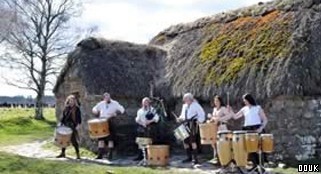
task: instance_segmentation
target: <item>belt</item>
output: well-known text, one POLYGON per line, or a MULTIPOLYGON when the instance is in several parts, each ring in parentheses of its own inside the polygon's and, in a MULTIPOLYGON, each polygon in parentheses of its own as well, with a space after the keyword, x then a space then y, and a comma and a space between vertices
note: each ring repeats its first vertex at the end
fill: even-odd
POLYGON ((228 123, 224 122, 220 122, 220 125, 226 125, 228 123))

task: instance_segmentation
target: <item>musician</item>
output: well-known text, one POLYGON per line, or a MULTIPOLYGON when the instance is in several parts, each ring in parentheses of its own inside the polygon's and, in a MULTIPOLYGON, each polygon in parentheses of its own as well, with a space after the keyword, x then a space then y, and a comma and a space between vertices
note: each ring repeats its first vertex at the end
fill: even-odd
MULTIPOLYGON (((264 128, 266 127, 268 121, 265 113, 261 106, 257 104, 255 100, 252 96, 251 94, 245 94, 243 97, 243 101, 245 105, 240 111, 235 114, 232 110, 230 106, 228 106, 229 113, 230 112, 231 112, 234 119, 237 119, 241 117, 244 117, 244 123, 243 130, 252 131, 254 131, 258 133, 263 133, 265 132, 264 128)), ((253 168, 255 168, 259 163, 259 155, 256 153, 250 153, 249 155, 249 159, 253 162, 254 166, 253 168)), ((267 161, 265 157, 267 155, 263 155, 264 160, 267 161)))
MULTIPOLYGON (((72 145, 73 145, 76 152, 77 159, 80 159, 79 148, 79 138, 78 131, 76 131, 80 128, 81 122, 81 113, 76 100, 75 96, 71 95, 69 96, 68 96, 65 102, 65 107, 63 111, 63 116, 60 122, 60 125, 66 126, 72 129, 73 133, 72 131, 71 141, 72 145)), ((66 157, 65 152, 66 148, 62 148, 61 150, 61 154, 56 157, 58 158, 64 158, 66 157)))
POLYGON ((103 95, 104 99, 95 106, 94 106, 92 110, 93 114, 94 114, 100 118, 104 118, 108 120, 109 124, 110 131, 110 135, 107 137, 98 139, 98 155, 96 159, 102 159, 106 153, 105 146, 107 143, 108 145, 108 159, 111 160, 112 158, 112 154, 114 146, 114 137, 113 137, 115 132, 114 127, 112 123, 113 122, 113 118, 119 114, 123 114, 125 111, 124 107, 114 100, 112 100, 109 93, 104 93, 103 95))
POLYGON ((194 164, 198 164, 197 153, 197 146, 196 137, 198 129, 197 123, 203 123, 205 120, 205 113, 203 109, 200 104, 196 101, 191 93, 186 93, 183 97, 184 104, 183 104, 182 108, 181 113, 178 119, 179 122, 184 122, 186 126, 190 129, 190 137, 184 140, 184 147, 186 151, 187 155, 187 158, 182 161, 184 163, 193 161, 191 162, 194 164))
MULTIPOLYGON (((214 104, 213 112, 212 114, 208 114, 208 122, 216 122, 214 123, 218 124, 218 129, 219 131, 224 130, 228 130, 227 125, 227 121, 232 118, 232 115, 225 106, 225 104, 223 101, 222 97, 221 97, 217 95, 214 98, 213 102, 214 104)), ((213 145, 212 143, 213 151, 213 160, 210 160, 214 163, 217 163, 217 150, 215 142, 213 145)))
MULTIPOLYGON (((151 101, 148 97, 144 97, 142 101, 142 107, 137 111, 136 122, 138 125, 137 131, 138 137, 147 137, 152 139, 152 141, 155 141, 157 132, 157 124, 159 120, 159 116, 156 112, 156 111, 151 105, 151 101)), ((139 151, 139 153, 138 157, 133 160, 141 160, 143 159, 143 155, 142 151, 139 151)))

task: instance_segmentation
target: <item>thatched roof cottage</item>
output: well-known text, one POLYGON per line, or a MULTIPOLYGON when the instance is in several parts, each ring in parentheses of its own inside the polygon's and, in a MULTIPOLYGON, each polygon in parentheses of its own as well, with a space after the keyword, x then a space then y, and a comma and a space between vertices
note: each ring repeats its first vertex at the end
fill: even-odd
MULTIPOLYGON (((231 95, 231 104, 238 109, 241 103, 241 96, 248 92, 255 96, 268 114, 269 121, 267 130, 274 134, 276 146, 274 158, 306 159, 321 155, 318 151, 321 146, 321 78, 320 74, 321 66, 321 0, 315 0, 276 0, 200 19, 191 23, 175 25, 161 32, 151 40, 148 46, 130 47, 133 49, 122 49, 117 45, 122 43, 115 42, 93 49, 86 48, 80 45, 68 58, 67 64, 56 85, 55 92, 58 99, 57 105, 60 106, 65 95, 73 92, 72 88, 73 78, 81 82, 79 91, 83 90, 83 96, 90 98, 106 90, 116 94, 122 93, 124 101, 137 99, 142 95, 148 95, 147 85, 142 82, 122 80, 126 78, 133 79, 142 77, 153 80, 156 92, 163 97, 176 100, 181 98, 182 94, 188 91, 194 93, 205 107, 216 93, 225 96, 228 91, 231 95), (142 66, 155 67, 156 71, 146 74, 140 71, 142 66), (106 83, 98 78, 107 74, 112 74, 111 78, 113 83, 106 83), (128 67, 121 73, 117 73, 120 67, 128 67), (108 65, 113 67, 107 70, 101 65, 108 65), (140 49, 154 50, 150 54, 140 49), (103 75, 92 75, 101 72, 103 75), (149 60, 148 64, 142 60, 149 60), (132 59, 133 55, 137 59, 132 59), (71 86, 66 90, 66 86, 71 86), (129 63, 135 60, 133 64, 129 63)), ((238 130, 242 124, 238 119, 232 126, 238 130)), ((99 43, 107 42, 91 38, 92 41, 99 43)), ((89 101, 97 100, 93 98, 89 101)), ((82 103, 90 100, 86 99, 82 103)), ((174 103, 175 107, 180 107, 174 103)), ((61 107, 57 107, 58 112, 61 107)), ((89 108, 85 108, 86 113, 89 108)))

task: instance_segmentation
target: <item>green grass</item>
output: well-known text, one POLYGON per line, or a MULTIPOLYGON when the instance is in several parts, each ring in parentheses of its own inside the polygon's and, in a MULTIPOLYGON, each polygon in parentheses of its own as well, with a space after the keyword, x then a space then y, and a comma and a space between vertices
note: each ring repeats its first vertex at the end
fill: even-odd
POLYGON ((16 108, 17 109, 5 108, 0 108, 0 145, 10 145, 34 141, 35 140, 40 140, 48 138, 53 135, 54 128, 56 124, 55 111, 53 108, 46 108, 44 111, 44 116, 46 120, 35 120, 33 117, 34 113, 34 109, 16 108))
POLYGON ((174 174, 179 172, 169 169, 156 170, 151 168, 139 167, 118 167, 101 165, 93 164, 85 164, 73 162, 63 161, 56 161, 46 160, 48 161, 43 160, 27 158, 9 154, 4 153, 0 153, 0 168, 1 174, 31 174, 29 173, 36 174, 74 174, 78 173, 95 174, 109 174, 107 173, 121 174, 174 174))
MULTIPOLYGON (((43 148, 57 153, 57 156, 60 152, 61 150, 62 149, 56 146, 51 142, 49 142, 43 146, 43 148)), ((84 148, 80 148, 80 156, 82 157, 93 158, 97 156, 96 154, 84 148)), ((69 157, 76 157, 76 154, 74 149, 73 146, 69 146, 66 151, 66 155, 69 157)))

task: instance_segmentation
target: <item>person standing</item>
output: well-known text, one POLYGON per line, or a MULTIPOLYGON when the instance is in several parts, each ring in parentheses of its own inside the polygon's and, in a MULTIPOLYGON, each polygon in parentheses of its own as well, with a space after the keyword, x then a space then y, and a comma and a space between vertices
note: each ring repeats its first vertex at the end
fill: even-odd
POLYGON ((97 117, 107 119, 107 120, 109 124, 110 131, 110 135, 104 138, 99 138, 98 141, 98 155, 96 159, 102 159, 106 153, 106 144, 108 144, 108 159, 111 160, 114 146, 114 136, 115 132, 114 128, 113 121, 112 119, 119 114, 123 114, 125 111, 124 107, 121 105, 116 101, 111 99, 111 97, 109 93, 104 93, 103 95, 104 99, 93 107, 92 111, 97 117))
MULTIPOLYGON (((76 152, 77 159, 80 159, 79 148, 79 138, 78 129, 80 128, 81 122, 81 112, 76 100, 75 96, 71 95, 69 96, 68 96, 65 102, 65 107, 63 111, 63 116, 61 120, 60 121, 60 125, 62 125, 71 128, 73 132, 72 131, 71 141, 72 145, 73 145, 76 152)), ((65 150, 66 152, 66 148, 62 148, 61 151, 60 155, 57 156, 57 158, 64 158, 66 157, 65 150)))
MULTIPOLYGON (((225 104, 223 101, 222 97, 221 97, 217 95, 214 98, 213 102, 214 104, 213 113, 208 115, 209 122, 213 122, 216 124, 218 124, 218 131, 227 130, 228 130, 227 125, 227 121, 232 118, 232 115, 225 106, 225 104)), ((213 160, 210 160, 214 163, 217 163, 217 148, 215 142, 213 145, 212 143, 213 151, 213 160)))
POLYGON ((203 109, 199 103, 195 100, 193 95, 190 93, 186 93, 183 97, 183 101, 184 103, 182 107, 181 113, 178 119, 176 120, 179 122, 183 122, 185 125, 190 131, 190 136, 186 139, 183 142, 185 150, 186 150, 187 158, 182 161, 184 163, 193 161, 191 162, 194 164, 198 164, 198 160, 197 155, 198 151, 197 150, 197 144, 196 139, 198 128, 198 123, 203 123, 205 120, 205 113, 203 109))
MULTIPOLYGON (((142 101, 142 107, 137 111, 137 115, 135 120, 138 125, 137 132, 138 137, 146 137, 151 138, 153 142, 156 141, 157 135, 157 124, 159 120, 159 116, 156 112, 156 111, 151 105, 151 101, 148 97, 144 97, 142 101)), ((143 159, 143 155, 142 151, 139 151, 139 153, 138 157, 133 160, 141 160, 143 159)))
MULTIPOLYGON (((266 127, 268 120, 264 111, 261 107, 261 106, 257 104, 255 100, 252 96, 251 94, 244 94, 242 98, 245 105, 242 109, 235 114, 232 110, 232 109, 229 105, 228 108, 229 112, 232 113, 233 118, 236 119, 243 117, 244 117, 244 123, 243 130, 249 131, 253 131, 259 133, 263 133, 265 132, 264 128, 266 127)), ((259 166, 259 157, 258 153, 254 152, 249 154, 249 159, 253 162, 254 166, 253 168, 255 168, 258 164, 259 166)), ((267 161, 266 156, 267 155, 263 153, 263 157, 264 161, 267 161)))

